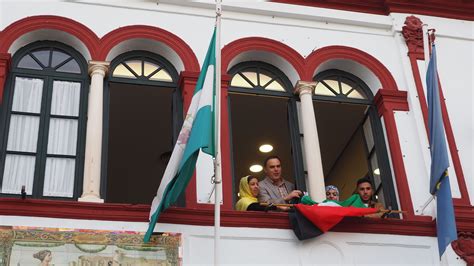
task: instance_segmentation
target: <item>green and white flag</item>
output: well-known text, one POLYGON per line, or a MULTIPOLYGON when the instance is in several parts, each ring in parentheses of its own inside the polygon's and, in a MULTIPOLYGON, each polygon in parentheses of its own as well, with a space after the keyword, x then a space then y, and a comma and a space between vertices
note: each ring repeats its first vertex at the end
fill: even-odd
POLYGON ((194 172, 198 155, 200 150, 214 157, 215 155, 215 123, 214 119, 215 93, 215 49, 216 31, 215 28, 195 89, 188 111, 181 130, 156 195, 153 200, 150 212, 150 218, 149 226, 144 238, 145 243, 149 241, 159 216, 167 208, 176 201, 185 189, 190 179, 194 172))

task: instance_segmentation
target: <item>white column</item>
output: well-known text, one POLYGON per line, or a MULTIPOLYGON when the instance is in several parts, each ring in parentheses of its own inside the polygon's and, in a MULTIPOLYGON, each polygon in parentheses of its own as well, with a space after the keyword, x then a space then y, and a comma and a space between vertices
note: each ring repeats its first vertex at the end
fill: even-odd
POLYGON ((107 72, 109 64, 108 62, 93 61, 89 61, 89 73, 91 77, 91 81, 89 93, 87 126, 85 155, 84 168, 83 193, 79 201, 103 203, 104 201, 100 196, 101 166, 103 123, 103 102, 104 78, 107 72))
POLYGON ((308 174, 308 181, 307 188, 310 195, 313 200, 320 202, 326 199, 325 190, 325 186, 321 154, 314 110, 313 105, 312 96, 317 83, 314 82, 297 81, 295 90, 295 94, 299 94, 301 102, 301 121, 304 137, 303 141, 304 147, 304 153, 308 174))

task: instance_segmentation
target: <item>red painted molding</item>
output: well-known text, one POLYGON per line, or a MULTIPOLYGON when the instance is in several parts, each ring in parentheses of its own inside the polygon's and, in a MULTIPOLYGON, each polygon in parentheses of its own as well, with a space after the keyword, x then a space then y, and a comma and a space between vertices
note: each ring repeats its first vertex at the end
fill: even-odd
POLYGON ((458 0, 449 0, 451 1, 443 0, 415 0, 417 1, 409 0, 384 0, 389 10, 389 13, 403 13, 416 14, 440 17, 464 20, 474 21, 474 1, 458 0))
POLYGON ((185 70, 190 71, 199 71, 200 69, 198 61, 192 49, 180 38, 174 34, 165 30, 156 27, 143 25, 136 25, 132 26, 128 26, 119 28, 105 35, 100 41, 100 50, 97 60, 105 60, 108 54, 113 47, 126 40, 141 38, 158 41, 165 44, 175 51, 183 62, 185 70))
POLYGON ((11 56, 9 53, 0 53, 0 107, 3 103, 3 95, 6 78, 7 78, 10 66, 11 56))
MULTIPOLYGON (((222 135, 221 144, 222 171, 223 183, 223 209, 232 210, 233 208, 232 185, 233 187, 230 156, 229 127, 227 100, 227 88, 230 81, 230 76, 226 75, 222 75, 221 82, 221 137, 222 135)), ((189 107, 200 72, 182 71, 178 83, 182 93, 183 101, 183 110, 185 115, 189 107)), ((196 176, 194 173, 186 189, 186 204, 187 208, 196 208, 209 210, 213 208, 213 204, 205 204, 197 203, 196 176)))
MULTIPOLYGON (((417 62, 417 60, 424 60, 422 30, 422 21, 418 18, 414 16, 409 16, 405 21, 406 26, 403 27, 403 34, 409 50, 408 56, 409 56, 411 66, 420 105, 422 112, 426 133, 429 139, 428 118, 428 109, 427 102, 417 62)), ((452 127, 450 121, 440 80, 438 76, 439 84, 439 90, 441 102, 442 116, 448 145, 453 163, 453 167, 456 174, 459 188, 462 198, 453 200, 455 205, 470 205, 470 200, 464 176, 452 127)))
MULTIPOLYGON (((113 221, 148 222, 149 205, 114 204, 102 203, 87 203, 83 202, 29 199, 25 200, 10 198, 0 198, 0 215, 78 219, 113 221)), ((330 231, 343 232, 406 235, 431 236, 436 236, 435 223, 428 217, 421 217, 421 219, 415 220, 381 219, 359 218, 347 218, 330 231)), ((269 212, 243 212, 227 210, 221 210, 221 226, 232 227, 269 228, 290 229, 287 213, 269 212)), ((213 210, 182 208, 171 207, 165 211, 158 221, 164 223, 209 226, 214 226, 214 215, 213 210)), ((459 208, 455 208, 457 227, 460 232, 469 232, 474 233, 474 207, 459 208)))
POLYGON ((250 51, 264 51, 268 52, 273 53, 283 58, 290 64, 291 64, 298 74, 301 80, 305 80, 303 76, 305 67, 304 64, 304 58, 300 54, 290 47, 280 42, 270 39, 258 37, 250 37, 236 40, 224 46, 222 50, 222 60, 221 65, 222 73, 227 73, 229 66, 230 62, 238 55, 245 52, 250 51))
POLYGON ((407 91, 400 91, 388 90, 380 89, 377 93, 374 98, 374 103, 377 107, 378 112, 380 116, 387 114, 387 112, 400 111, 409 111, 409 108, 407 98, 407 91))
POLYGON ((13 42, 25 34, 36 30, 47 29, 52 29, 62 31, 70 34, 79 39, 87 48, 93 59, 97 58, 99 39, 96 34, 86 26, 80 23, 68 18, 56 16, 32 16, 17 21, 11 24, 2 31, 0 38, 0 53, 4 53, 8 51, 13 42))
POLYGON ((366 1, 358 0, 347 1, 341 0, 272 0, 272 2, 299 5, 342 10, 365 13, 383 15, 388 15, 391 13, 404 13, 425 15, 473 21, 474 19, 474 13, 471 11, 474 10, 474 2, 470 1, 454 0, 450 1, 442 0, 427 0, 423 1, 419 0, 370 0, 366 1))
POLYGON ((222 167, 223 203, 223 209, 228 210, 233 210, 234 206, 233 205, 233 178, 231 156, 230 128, 229 113, 229 108, 228 89, 231 80, 231 76, 227 75, 222 75, 221 94, 221 155, 222 167))
POLYGON ((407 92, 405 91, 397 91, 380 89, 373 100, 377 107, 379 115, 383 117, 385 124, 387 139, 390 148, 389 149, 391 155, 393 168, 395 176, 397 192, 402 210, 407 211, 407 213, 403 217, 408 220, 416 220, 423 219, 423 217, 415 216, 407 177, 402 153, 394 115, 394 111, 408 111, 407 92))
POLYGON ((192 49, 181 39, 177 36, 165 30, 156 27, 140 25, 129 26, 120 28, 108 33, 100 40, 95 33, 85 25, 68 18, 57 16, 42 16, 29 17, 19 20, 9 25, 4 31, 0 32, 0 53, 6 53, 15 40, 27 33, 43 29, 52 29, 62 31, 70 34, 77 38, 87 47, 92 59, 100 61, 104 60, 112 48, 123 41, 136 38, 141 38, 159 41, 167 45, 176 52, 182 61, 186 71, 200 71, 199 63, 192 49))
POLYGON ((316 70, 322 63, 335 59, 348 59, 362 64, 375 74, 381 83, 382 88, 385 90, 399 90, 393 77, 386 67, 381 62, 371 55, 355 48, 343 46, 327 46, 319 49, 311 53, 305 60, 305 76, 306 80, 312 80, 316 70))
POLYGON ((474 233, 470 232, 459 232, 458 235, 458 240, 453 241, 452 243, 452 247, 456 254, 460 256, 463 260, 465 260, 468 266, 470 266, 474 265, 474 233))
POLYGON ((402 27, 402 34, 404 37, 409 50, 409 54, 416 53, 414 54, 420 55, 424 57, 424 47, 423 38, 422 21, 418 17, 412 16, 408 16, 405 21, 405 26, 402 27))
MULTIPOLYGON (((115 221, 148 222, 149 205, 108 204, 86 203, 82 202, 27 199, 23 200, 19 199, 0 199, 0 215, 40 217, 115 221)), ((391 219, 347 218, 331 231, 347 232, 412 235, 435 236, 435 224, 429 219, 422 221, 407 221, 395 219, 391 219)), ((275 228, 286 229, 290 228, 288 217, 286 213, 245 212, 222 210, 221 215, 221 224, 225 227, 275 228)), ((164 223, 209 226, 214 226, 214 214, 212 210, 181 208, 171 207, 165 211, 158 221, 164 223)))

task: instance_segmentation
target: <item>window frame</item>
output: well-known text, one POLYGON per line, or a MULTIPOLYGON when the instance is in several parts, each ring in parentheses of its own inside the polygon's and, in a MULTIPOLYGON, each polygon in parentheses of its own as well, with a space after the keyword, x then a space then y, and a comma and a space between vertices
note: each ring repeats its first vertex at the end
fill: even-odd
POLYGON ((293 160, 293 175, 295 179, 295 184, 298 189, 304 191, 306 190, 305 176, 306 174, 304 170, 302 150, 300 140, 300 132, 298 122, 296 102, 300 100, 293 92, 293 87, 291 82, 287 76, 278 68, 270 64, 260 61, 247 61, 236 64, 227 72, 231 77, 229 82, 228 91, 229 96, 227 100, 227 104, 229 119, 229 138, 232 178, 232 196, 233 202, 232 206, 234 206, 237 199, 238 188, 233 185, 240 177, 236 177, 234 163, 234 148, 232 130, 232 124, 231 99, 230 94, 234 93, 250 95, 274 97, 284 98, 287 99, 287 116, 289 127, 289 132, 290 138, 289 143, 291 150, 291 156, 293 160), (266 72, 263 74, 271 73, 280 79, 282 85, 286 92, 282 92, 271 90, 266 90, 258 85, 253 88, 243 88, 230 85, 234 75, 247 69, 251 69, 256 67, 257 71, 262 69, 266 72))
MULTIPOLYGON (((388 155, 383 127, 375 105, 373 101, 374 97, 372 92, 365 82, 351 73, 336 69, 329 69, 315 75, 313 80, 317 82, 326 78, 337 76, 339 81, 342 78, 350 80, 357 85, 367 97, 367 100, 344 97, 312 95, 313 101, 331 102, 355 104, 362 105, 366 105, 368 108, 361 124, 359 127, 363 126, 364 122, 369 119, 371 126, 374 146, 370 152, 367 148, 365 132, 361 130, 364 137, 364 149, 366 153, 366 159, 368 163, 369 170, 367 174, 371 181, 374 191, 374 197, 381 187, 384 195, 385 207, 394 209, 398 209, 398 203, 388 155), (374 151, 376 153, 377 161, 381 173, 380 177, 381 182, 377 188, 375 188, 375 180, 370 157, 374 151)), ((398 217, 398 215, 391 214, 391 217, 398 217)))
MULTIPOLYGON (((148 51, 140 50, 133 50, 121 54, 117 56, 111 61, 108 73, 104 81, 103 114, 102 156, 101 161, 101 176, 100 193, 105 201, 107 198, 108 154, 109 137, 110 99, 110 83, 115 83, 141 85, 147 86, 173 88, 173 107, 172 126, 173 130, 172 134, 173 148, 182 126, 184 120, 183 113, 183 100, 181 90, 178 85, 179 75, 176 69, 167 59, 160 55, 148 51), (136 79, 120 77, 114 77, 113 72, 117 66, 124 62, 131 60, 141 60, 146 61, 160 65, 168 72, 172 79, 172 82, 152 80, 141 78, 136 79)), ((178 199, 177 206, 184 206, 185 200, 185 192, 178 199)), ((119 204, 117 203, 108 203, 111 204, 119 204)))
MULTIPOLYGON (((6 150, 10 125, 11 115, 17 113, 12 110, 15 81, 17 77, 34 78, 43 80, 43 87, 40 113, 37 115, 40 119, 39 124, 37 145, 35 155, 35 167, 33 181, 32 194, 27 196, 28 198, 43 199, 66 200, 77 200, 80 196, 82 192, 85 150, 87 99, 90 79, 87 70, 87 63, 83 56, 73 48, 62 43, 54 41, 39 41, 27 45, 18 50, 12 58, 12 67, 5 85, 4 103, 2 106, 2 112, 0 121, 3 137, 0 143, 0 182, 3 182, 6 154, 19 154, 16 152, 9 152, 6 150), (58 158, 75 158, 74 175, 74 185, 72 197, 56 196, 43 196, 46 162, 47 157, 58 158), (74 119, 78 121, 78 131, 76 143, 76 155, 48 155, 47 151, 48 145, 49 128, 51 118, 59 118, 74 119), (48 67, 41 70, 21 68, 17 65, 23 57, 38 50, 47 50, 51 51, 50 58, 53 50, 58 50, 66 53, 72 57, 78 63, 81 73, 76 73, 60 72, 48 67), (60 81, 67 81, 80 83, 79 109, 78 117, 57 115, 50 114, 52 102, 53 84, 55 80, 60 81)), ((1 197, 20 197, 20 190, 18 194, 0 193, 1 197)), ((27 115, 34 116, 33 114, 27 113, 27 115)), ((64 62, 58 65, 64 65, 64 62)))

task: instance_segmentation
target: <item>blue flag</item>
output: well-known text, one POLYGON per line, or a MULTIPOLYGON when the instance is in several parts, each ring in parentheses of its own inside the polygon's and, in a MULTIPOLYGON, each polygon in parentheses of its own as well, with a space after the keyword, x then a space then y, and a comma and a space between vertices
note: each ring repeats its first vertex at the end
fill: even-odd
POLYGON ((436 49, 434 43, 432 46, 432 52, 428 67, 426 80, 427 88, 428 107, 429 111, 428 116, 429 123, 431 163, 430 184, 430 193, 436 196, 437 204, 437 216, 436 220, 439 255, 441 257, 450 243, 457 239, 457 232, 449 179, 447 169, 449 166, 449 161, 446 143, 440 103, 440 99, 438 81, 436 55, 436 49))

